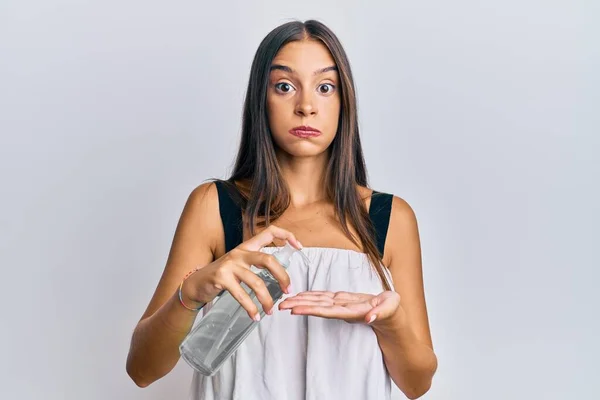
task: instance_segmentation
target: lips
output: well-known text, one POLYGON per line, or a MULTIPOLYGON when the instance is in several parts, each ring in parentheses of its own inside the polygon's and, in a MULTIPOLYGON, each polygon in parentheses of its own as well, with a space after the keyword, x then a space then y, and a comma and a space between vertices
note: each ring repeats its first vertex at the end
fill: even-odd
POLYGON ((300 126, 293 128, 288 132, 291 134, 298 137, 302 138, 306 138, 315 137, 321 135, 321 133, 318 129, 308 126, 300 126))

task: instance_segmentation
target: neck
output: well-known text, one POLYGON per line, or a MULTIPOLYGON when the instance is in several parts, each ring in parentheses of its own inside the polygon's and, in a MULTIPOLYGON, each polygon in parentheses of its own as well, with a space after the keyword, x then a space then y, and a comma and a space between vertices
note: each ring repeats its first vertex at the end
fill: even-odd
POLYGON ((328 160, 328 156, 327 151, 321 154, 313 157, 294 157, 279 151, 277 157, 283 177, 287 184, 290 192, 290 208, 299 208, 317 202, 325 200, 327 196, 325 183, 326 171, 328 160))

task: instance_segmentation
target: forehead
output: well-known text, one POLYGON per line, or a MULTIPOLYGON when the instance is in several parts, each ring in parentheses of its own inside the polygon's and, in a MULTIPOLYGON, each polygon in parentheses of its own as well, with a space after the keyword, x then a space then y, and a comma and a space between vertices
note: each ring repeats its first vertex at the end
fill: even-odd
POLYGON ((315 40, 303 40, 288 43, 280 49, 273 61, 273 64, 281 64, 289 67, 300 74, 310 74, 319 69, 335 65, 335 62, 327 47, 322 42, 315 40))

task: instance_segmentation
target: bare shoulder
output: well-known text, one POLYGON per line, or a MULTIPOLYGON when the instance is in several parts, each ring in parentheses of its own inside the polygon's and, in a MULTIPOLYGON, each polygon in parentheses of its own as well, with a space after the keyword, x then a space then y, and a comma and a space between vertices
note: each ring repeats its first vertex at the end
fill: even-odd
POLYGON ((186 204, 186 208, 192 211, 200 212, 213 211, 218 207, 218 194, 215 182, 207 182, 202 184, 201 184, 194 188, 189 195, 186 204))
POLYGON ((417 218, 412 206, 407 201, 400 197, 393 195, 391 212, 386 243, 385 254, 391 268, 397 270, 400 268, 413 268, 417 270, 421 270, 421 250, 418 223, 417 218))
POLYGON ((393 195, 391 216, 390 219, 390 226, 394 225, 397 229, 404 229, 416 226, 417 222, 416 214, 411 206, 407 201, 400 197, 393 195))
POLYGON ((219 201, 217 188, 215 182, 206 182, 194 188, 191 192, 188 197, 182 213, 179 225, 189 226, 190 230, 203 236, 203 242, 208 243, 212 251, 214 251, 222 230, 219 211, 219 201))
MULTIPOLYGON (((396 195, 390 194, 392 198, 391 205, 391 211, 385 244, 382 262, 390 268, 397 268, 398 262, 394 263, 393 260, 398 260, 410 254, 417 255, 420 251, 419 237, 416 216, 414 211, 410 204, 402 198, 396 195)), ((369 207, 369 203, 372 197, 372 193, 369 193, 369 197, 367 201, 367 207, 369 207)))

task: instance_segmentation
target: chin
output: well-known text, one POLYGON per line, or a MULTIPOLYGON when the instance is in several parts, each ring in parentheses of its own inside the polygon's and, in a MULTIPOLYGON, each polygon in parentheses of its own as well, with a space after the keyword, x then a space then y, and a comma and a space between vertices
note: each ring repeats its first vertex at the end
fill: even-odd
POLYGON ((314 157, 319 156, 327 151, 327 148, 323 148, 319 146, 288 146, 280 147, 278 146, 279 150, 288 155, 294 157, 314 157))
POLYGON ((326 138, 321 137, 314 139, 297 139, 292 137, 290 141, 287 137, 286 140, 279 140, 275 139, 275 144, 278 149, 291 156, 296 157, 314 157, 319 156, 326 152, 334 139, 328 140, 322 140, 326 138))

